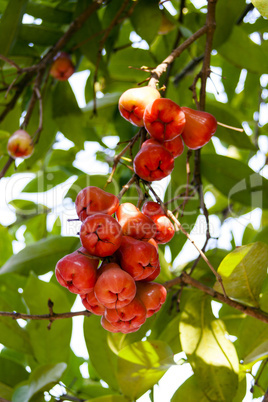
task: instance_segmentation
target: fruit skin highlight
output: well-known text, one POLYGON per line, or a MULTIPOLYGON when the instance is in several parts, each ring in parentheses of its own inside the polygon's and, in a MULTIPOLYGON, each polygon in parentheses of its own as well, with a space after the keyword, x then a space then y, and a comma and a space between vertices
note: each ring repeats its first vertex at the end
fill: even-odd
POLYGON ((146 107, 143 118, 145 127, 151 137, 159 141, 166 141, 171 140, 175 138, 182 133, 185 125, 185 115, 181 108, 176 103, 169 99, 164 98, 160 98, 155 100, 146 107))
POLYGON ((186 121, 184 129, 182 133, 182 137, 185 144, 189 149, 195 150, 200 148, 209 142, 211 138, 216 131, 217 127, 217 121, 215 117, 209 113, 202 111, 195 110, 187 107, 181 107, 186 117, 186 121))
POLYGON ((8 153, 11 157, 15 159, 20 157, 24 159, 29 158, 32 154, 34 150, 34 146, 33 143, 32 138, 25 130, 19 129, 12 134, 8 141, 7 145, 7 149, 8 153))
POLYGON ((133 88, 129 89, 122 94, 119 99, 118 105, 120 114, 127 120, 132 124, 140 127, 144 126, 143 117, 146 106, 154 100, 160 98, 160 94, 156 88, 150 87, 146 86, 146 87, 137 88, 133 88))

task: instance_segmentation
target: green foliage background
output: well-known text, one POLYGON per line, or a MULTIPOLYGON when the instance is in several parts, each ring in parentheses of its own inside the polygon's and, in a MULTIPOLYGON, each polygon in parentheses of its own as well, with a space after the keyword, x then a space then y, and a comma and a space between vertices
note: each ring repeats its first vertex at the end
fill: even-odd
MULTIPOLYGON (((27 173, 33 175, 17 199, 12 199, 8 204, 17 217, 10 225, 0 225, 0 311, 34 314, 48 314, 48 299, 53 300, 55 313, 70 312, 76 297, 58 284, 53 273, 57 260, 79 247, 78 235, 66 236, 66 222, 55 205, 49 207, 31 200, 32 195, 49 191, 58 186, 65 189, 61 202, 62 206, 72 206, 78 191, 88 185, 103 186, 109 175, 95 175, 89 161, 84 170, 75 166, 79 154, 89 142, 98 142, 102 148, 95 158, 107 169, 112 166, 112 156, 120 151, 138 130, 120 117, 117 104, 120 93, 146 80, 150 75, 140 67, 154 68, 171 53, 173 49, 205 24, 207 7, 195 8, 198 2, 173 0, 163 6, 154 0, 128 1, 121 19, 111 26, 123 0, 104 1, 66 44, 63 50, 71 54, 77 72, 90 71, 84 90, 86 106, 80 107, 69 82, 57 82, 48 75, 49 64, 41 87, 43 120, 43 129, 33 155, 22 163, 11 164, 2 180, 19 180, 27 173), (23 233, 25 246, 20 252, 14 254, 13 249, 18 233, 23 233), (73 143, 68 149, 58 149, 59 133, 73 143), (115 149, 107 145, 107 136, 118 137, 119 144, 115 149), (98 94, 96 115, 94 109, 93 85, 98 94), (168 28, 163 34, 162 24, 163 14, 168 28), (102 56, 98 59, 102 37, 104 37, 102 56), (48 283, 42 275, 52 273, 48 283), (93 83, 97 64, 97 81, 93 83)), ((171 402, 215 401, 240 402, 246 396, 247 382, 252 381, 252 398, 263 397, 268 387, 268 324, 221 303, 218 316, 212 312, 212 297, 190 286, 182 289, 178 311, 173 295, 181 288, 177 285, 170 290, 167 301, 161 310, 147 321, 138 332, 128 335, 108 333, 101 327, 99 317, 93 316, 84 318, 84 335, 89 356, 88 360, 76 355, 70 347, 72 324, 71 319, 57 320, 47 329, 48 321, 26 320, 22 323, 0 314, 0 399, 15 402, 59 401, 59 391, 72 397, 74 401, 123 402, 136 400, 150 389, 150 400, 155 401, 153 387, 174 363, 174 355, 184 351, 184 359, 177 364, 190 364, 193 374, 181 385, 180 378, 171 402), (79 368, 85 363, 90 377, 86 379, 79 368), (61 388, 53 388, 55 384, 61 384, 61 388)), ((211 58, 211 80, 215 79, 214 72, 221 72, 222 98, 210 92, 206 93, 206 110, 214 115, 219 122, 246 129, 242 134, 219 125, 214 139, 201 150, 201 175, 205 194, 213 194, 215 201, 207 212, 219 222, 222 232, 228 223, 257 209, 261 210, 260 226, 253 222, 244 228, 241 242, 237 245, 233 235, 229 247, 219 248, 217 240, 213 239, 208 243, 208 257, 220 274, 229 297, 268 315, 268 279, 267 272, 268 250, 267 117, 264 124, 260 117, 267 115, 268 39, 267 20, 244 0, 218 0, 216 7, 216 27, 211 58)), ((19 127, 27 109, 33 92, 35 75, 23 86, 24 73, 15 69, 10 60, 22 69, 37 64, 64 34, 72 22, 94 0, 0 0, 0 107, 0 171, 8 162, 6 147, 9 136, 19 127), (21 91, 12 109, 10 103, 21 87, 21 91), (25 23, 25 15, 32 17, 32 23, 25 23)), ((177 58, 168 74, 162 74, 158 87, 166 86, 166 96, 181 105, 195 108, 191 86, 201 69, 206 39, 202 36, 177 58)), ((158 281, 164 282, 190 270, 195 261, 190 255, 187 264, 172 266, 173 260, 179 261, 187 237, 178 232, 168 246, 172 259, 171 264, 165 260, 165 249, 161 246, 160 253, 162 271, 158 281)), ((164 196, 165 201, 184 192, 187 180, 186 149, 176 163, 164 196)), ((202 214, 199 198, 192 197, 179 220, 189 232, 202 214)), ((208 266, 200 259, 191 277, 221 292, 208 266)), ((120 164, 107 191, 117 194, 131 176, 131 172, 120 164)), ((39 125, 40 109, 37 101, 26 130, 33 136, 39 125)), ((121 201, 137 200, 136 189, 130 189, 121 201)), ((180 205, 183 201, 182 195, 172 207, 180 205)), ((189 161, 194 172, 194 156, 189 161)))

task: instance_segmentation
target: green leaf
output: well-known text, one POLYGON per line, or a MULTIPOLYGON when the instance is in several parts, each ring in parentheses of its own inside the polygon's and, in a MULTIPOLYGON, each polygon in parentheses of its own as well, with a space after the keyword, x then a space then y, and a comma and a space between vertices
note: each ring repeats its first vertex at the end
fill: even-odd
POLYGON ((153 41, 157 34, 159 30, 161 23, 162 18, 160 10, 158 5, 158 1, 152 0, 140 0, 134 9, 134 11, 131 15, 130 19, 133 26, 136 32, 142 39, 146 40, 149 44, 153 41))
POLYGON ((37 45, 44 46, 48 46, 52 45, 58 41, 59 39, 63 34, 63 32, 61 32, 59 28, 57 29, 53 29, 40 25, 32 24, 34 25, 28 24, 23 24, 20 30, 19 37, 22 40, 27 42, 27 43, 31 42, 37 45))
POLYGON ((118 385, 117 380, 115 374, 116 371, 117 357, 111 350, 108 344, 107 339, 108 332, 103 329, 100 323, 100 317, 92 315, 91 317, 85 318, 84 323, 84 334, 87 348, 90 358, 91 363, 98 374, 112 389, 118 390, 118 385))
POLYGON ((8 2, 8 3, 3 15, 1 16, 0 29, 0 54, 7 56, 12 48, 17 37, 21 23, 23 15, 25 11, 28 0, 12 0, 8 2))
POLYGON ((236 347, 239 357, 243 362, 245 364, 251 364, 256 361, 261 360, 268 355, 268 341, 267 324, 252 317, 247 316, 242 322, 236 343, 236 347))
POLYGON ((1 397, 7 400, 11 400, 13 391, 13 388, 8 386, 5 384, 1 382, 0 383, 0 393, 1 397))
POLYGON ((263 196, 268 192, 268 181, 250 168, 244 163, 235 159, 220 155, 205 153, 201 157, 201 171, 205 178, 223 194, 228 197, 229 203, 232 201, 236 201, 252 208, 258 208, 256 207, 267 209, 268 207, 268 198, 263 196))
POLYGON ((90 399, 91 402, 129 402, 129 399, 122 395, 107 395, 99 397, 90 399))
MULTIPOLYGON (((222 276, 223 285, 228 296, 232 298, 255 307, 259 307, 259 296, 261 291, 262 285, 267 273, 268 247, 265 243, 258 242, 243 246, 237 248, 226 256, 221 263, 218 269, 218 273, 222 276)), ((215 283, 214 287, 217 291, 222 292, 218 283, 215 283)))
MULTIPOLYGON (((49 331, 47 327, 50 321, 41 321, 31 320, 27 327, 36 360, 41 364, 64 362, 68 363, 70 351, 70 344, 72 328, 72 321, 69 319, 62 319, 53 322, 49 331)), ((66 289, 52 283, 47 283, 40 280, 31 274, 23 293, 23 296, 31 314, 48 314, 48 299, 52 300, 55 312, 60 313, 69 312, 72 304, 66 296, 67 291, 66 289)))
POLYGON ((71 22, 72 20, 72 13, 67 11, 68 10, 63 10, 58 7, 51 6, 50 4, 46 4, 36 3, 33 1, 28 1, 27 7, 26 10, 27 14, 31 15, 36 18, 40 18, 45 21, 47 22, 61 24, 67 24, 71 22))
POLYGON ((2 130, 0 130, 0 154, 2 154, 6 153, 7 149, 7 143, 10 136, 10 133, 6 131, 2 130))
POLYGON ((254 398, 261 397, 264 395, 264 389, 265 391, 268 387, 268 367, 267 360, 264 360, 261 364, 256 374, 256 378, 258 378, 258 382, 257 384, 253 386, 253 396, 254 398))
POLYGON ((50 209, 46 206, 41 204, 37 204, 32 201, 20 199, 14 199, 8 203, 15 208, 16 215, 20 216, 21 215, 25 217, 33 215, 41 214, 50 212, 50 209))
POLYGON ((260 295, 260 301, 259 299, 260 309, 265 312, 268 313, 268 276, 266 276, 265 280, 264 280, 260 295))
POLYGON ((256 7, 262 16, 268 18, 268 5, 266 0, 252 0, 252 4, 256 7))
POLYGON ((207 296, 198 291, 194 291, 191 296, 186 299, 185 303, 181 307, 182 313, 179 328, 182 347, 186 354, 187 358, 193 369, 198 385, 209 399, 211 401, 217 402, 221 401, 225 402, 231 400, 238 387, 238 379, 239 363, 235 349, 233 345, 226 337, 226 332, 223 322, 213 316, 211 308, 211 299, 207 296))
POLYGON ((30 271, 34 271, 36 274, 41 275, 55 269, 56 262, 65 255, 71 253, 77 248, 78 248, 80 243, 78 239, 74 237, 69 237, 53 236, 30 245, 21 250, 18 254, 13 255, 4 265, 0 270, 0 274, 15 272, 21 273, 23 275, 28 275, 30 271))
POLYGON ((262 73, 268 70, 268 63, 267 44, 258 45, 251 40, 241 26, 234 26, 231 34, 227 41, 222 45, 218 48, 218 52, 231 63, 240 68, 244 68, 254 73, 262 73))
POLYGON ((223 305, 219 311, 219 317, 224 323, 229 334, 237 337, 239 333, 243 320, 247 317, 246 314, 245 314, 238 310, 225 304, 223 304, 223 305))
POLYGON ((191 402, 195 401, 202 402, 208 402, 210 401, 199 386, 195 375, 193 375, 187 379, 177 390, 174 394, 171 399, 171 402, 191 402))
MULTIPOLYGON (((226 128, 222 126, 218 125, 215 135, 217 137, 226 144, 235 146, 238 148, 251 150, 256 151, 255 145, 251 142, 249 138, 245 132, 239 132, 226 128)), ((208 103, 207 111, 215 116, 218 121, 227 125, 232 126, 237 128, 241 128, 241 122, 232 110, 230 110, 230 106, 218 102, 216 103, 208 103)))
POLYGON ((151 388, 163 376, 170 366, 174 364, 172 350, 164 341, 142 341, 136 342, 120 350, 118 356, 118 361, 117 376, 120 387, 123 393, 133 399, 138 398, 151 388))
POLYGON ((63 171, 59 168, 55 168, 47 171, 46 172, 40 171, 36 174, 36 177, 29 182, 24 188, 22 191, 28 193, 32 193, 45 192, 50 190, 57 185, 65 181, 70 177, 67 173, 63 171))
POLYGON ((16 389, 14 393, 12 398, 12 402, 29 402, 34 395, 39 392, 51 389, 53 385, 55 385, 60 379, 67 366, 65 363, 60 363, 58 364, 54 364, 44 365, 36 368, 31 374, 28 383, 28 385, 24 385, 16 389))
POLYGON ((11 257, 13 253, 12 242, 12 238, 8 231, 8 229, 1 225, 0 226, 0 266, 1 266, 11 257))
MULTIPOLYGON (((1 382, 9 386, 13 387, 20 382, 27 380, 29 376, 29 374, 22 365, 19 364, 5 357, 2 357, 0 353, 0 374, 1 382)), ((0 395, 2 395, 1 392, 0 395)))

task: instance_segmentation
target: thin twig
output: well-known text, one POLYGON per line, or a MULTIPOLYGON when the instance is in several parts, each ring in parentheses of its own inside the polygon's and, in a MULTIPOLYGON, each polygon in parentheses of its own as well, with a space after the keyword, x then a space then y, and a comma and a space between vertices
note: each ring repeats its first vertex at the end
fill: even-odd
POLYGON ((52 313, 40 315, 41 314, 32 315, 34 314, 27 314, 15 312, 6 312, 0 311, 0 316, 5 317, 10 317, 14 319, 21 319, 28 320, 26 319, 37 320, 45 320, 54 321, 60 319, 70 318, 78 316, 90 316, 92 313, 86 310, 82 310, 84 311, 72 312, 60 313, 56 313, 50 314, 52 313))

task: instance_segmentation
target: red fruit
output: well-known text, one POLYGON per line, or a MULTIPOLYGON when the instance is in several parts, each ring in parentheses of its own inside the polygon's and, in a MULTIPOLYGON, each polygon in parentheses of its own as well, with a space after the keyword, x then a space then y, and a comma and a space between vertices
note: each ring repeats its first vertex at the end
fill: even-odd
POLYGON ((157 249, 151 244, 147 242, 141 241, 133 238, 129 236, 124 236, 120 247, 118 250, 117 254, 119 258, 122 269, 128 272, 136 281, 144 279, 150 275, 158 268, 159 264, 159 259, 157 249))
POLYGON ((87 217, 96 213, 102 213, 106 214, 111 215, 116 211, 119 205, 119 200, 116 196, 105 191, 97 187, 93 186, 88 186, 80 191, 77 196, 75 202, 75 206, 77 214, 80 220, 84 221, 87 217))
POLYGON ((25 130, 19 129, 12 134, 8 141, 7 146, 7 150, 9 154, 12 158, 17 158, 19 157, 24 159, 28 158, 32 155, 34 148, 33 142, 31 137, 25 130))
POLYGON ((137 332, 140 327, 129 328, 128 330, 124 330, 122 327, 122 326, 121 322, 115 323, 111 324, 113 323, 108 322, 104 316, 102 316, 101 320, 101 324, 103 328, 110 332, 116 333, 120 332, 125 333, 137 332))
POLYGON ((161 206, 157 202, 149 201, 144 204, 142 208, 142 212, 153 220, 157 228, 157 232, 154 237, 157 243, 161 244, 165 244, 169 242, 173 238, 175 231, 173 224, 165 214, 161 206))
POLYGON ((118 221, 122 228, 123 235, 131 236, 137 239, 143 240, 147 240, 153 237, 156 233, 157 228, 153 221, 142 213, 138 208, 131 203, 124 203, 119 206, 116 212, 116 216, 118 221))
POLYGON ((194 110, 190 108, 186 107, 182 107, 182 109, 185 114, 186 122, 182 135, 183 140, 186 146, 190 149, 198 149, 208 143, 212 136, 216 132, 217 126, 217 121, 214 116, 206 112, 194 110))
POLYGON ((141 127, 144 125, 143 120, 144 111, 147 105, 157 98, 160 98, 160 93, 154 88, 146 86, 146 87, 137 88, 133 88, 126 91, 122 94, 119 100, 119 111, 123 118, 124 118, 134 125, 141 127))
POLYGON ((182 133, 185 125, 185 116, 180 106, 171 100, 164 98, 159 99, 155 99, 152 103, 148 104, 144 112, 143 118, 145 127, 149 134, 155 139, 159 141, 165 141, 173 139, 182 133))
POLYGON ((159 263, 156 269, 155 268, 155 272, 154 270, 151 275, 150 275, 144 279, 143 278, 143 283, 144 281, 149 282, 154 281, 159 275, 161 270, 160 263, 159 263))
POLYGON ((107 308, 119 308, 123 307, 131 302, 135 296, 136 292, 136 285, 134 279, 128 273, 121 269, 119 265, 115 263, 109 263, 111 264, 106 264, 96 282, 94 289, 95 297, 101 304, 107 308))
POLYGON ((86 248, 88 252, 92 255, 100 257, 104 257, 112 255, 119 247, 121 243, 122 237, 122 231, 121 227, 117 221, 112 217, 108 215, 101 213, 97 213, 87 217, 81 226, 80 233, 80 237, 82 245, 86 248))
POLYGON ((57 279, 60 284, 68 289, 70 292, 78 294, 85 294, 90 292, 93 288, 95 284, 97 277, 97 269, 99 260, 88 255, 86 250, 82 247, 76 251, 70 254, 65 256, 59 260, 56 266, 55 273, 57 279))
POLYGON ((138 283, 137 284, 137 298, 139 298, 142 302, 146 308, 147 312, 146 318, 147 316, 147 318, 151 316, 158 311, 159 311, 163 303, 165 302, 167 293, 166 288, 160 284, 155 282, 140 282, 138 283))
POLYGON ((59 52, 55 57, 51 66, 50 73, 50 75, 57 79, 57 80, 64 81, 68 80, 69 77, 74 73, 75 69, 74 65, 71 59, 70 55, 64 52, 59 52))
POLYGON ((120 328, 122 332, 131 332, 129 331, 135 328, 139 328, 146 320, 146 316, 147 312, 145 307, 142 301, 136 297, 129 303, 129 304, 121 308, 111 309, 107 309, 104 315, 105 319, 113 325, 118 324, 118 328, 120 328))
POLYGON ((135 173, 142 179, 148 181, 155 181, 160 180, 169 175, 172 171, 174 167, 174 157, 163 145, 159 143, 160 144, 145 144, 139 151, 134 159, 134 163, 133 164, 135 173))
POLYGON ((165 141, 161 142, 155 139, 151 138, 145 141, 142 145, 142 147, 146 146, 147 145, 161 145, 170 152, 173 156, 175 158, 181 155, 184 149, 184 144, 182 140, 182 136, 178 136, 173 139, 174 140, 165 141))
POLYGON ((83 295, 80 295, 82 300, 82 302, 85 308, 91 312, 96 315, 103 315, 105 311, 105 307, 96 299, 95 295, 94 290, 93 290, 88 293, 83 295))

